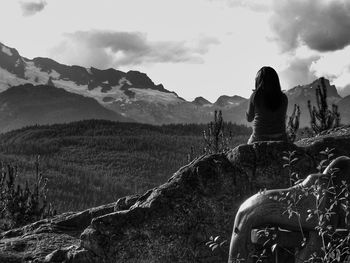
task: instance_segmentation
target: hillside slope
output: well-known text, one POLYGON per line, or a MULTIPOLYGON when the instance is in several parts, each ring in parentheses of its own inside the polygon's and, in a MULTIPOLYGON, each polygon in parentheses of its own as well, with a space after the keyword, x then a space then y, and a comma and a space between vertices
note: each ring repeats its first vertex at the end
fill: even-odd
POLYGON ((218 235, 229 241, 231 235, 234 217, 239 204, 246 198, 260 189, 285 187, 289 185, 289 170, 283 168, 283 151, 295 151, 298 160, 295 164, 295 170, 303 177, 317 170, 317 165, 322 158, 319 153, 327 147, 335 149, 335 156, 348 154, 350 147, 350 127, 344 127, 307 140, 299 141, 296 145, 279 142, 260 142, 253 145, 241 145, 224 154, 201 157, 178 170, 166 183, 150 190, 140 196, 132 196, 119 199, 117 202, 76 213, 63 214, 50 220, 43 220, 22 228, 0 234, 0 260, 11 260, 11 262, 29 262, 34 259, 38 262, 69 262, 74 263, 121 262, 125 263, 138 262, 220 262, 219 255, 212 252, 205 244, 209 237, 218 235))
MULTIPOLYGON (((48 195, 49 199, 60 212, 72 210, 80 210, 114 201, 123 196, 135 193, 141 193, 166 181, 173 172, 186 163, 192 147, 197 155, 202 153, 203 143, 202 132, 207 125, 178 125, 156 126, 134 123, 125 123, 100 120, 88 120, 65 124, 27 127, 0 135, 0 160, 15 162, 22 169, 20 173, 22 182, 33 179, 33 164, 36 155, 40 155, 40 164, 43 175, 49 179, 48 185, 49 189, 48 195)), ((231 142, 231 147, 246 141, 250 130, 245 126, 228 125, 227 130, 231 129, 234 136, 231 142)))
POLYGON ((43 85, 34 86, 30 84, 23 85, 12 87, 1 93, 0 94, 0 131, 7 131, 26 126, 33 125, 60 123, 66 123, 79 120, 90 119, 104 119, 118 121, 133 121, 124 117, 101 106, 96 100, 68 92, 63 89, 56 88, 51 86, 43 85))

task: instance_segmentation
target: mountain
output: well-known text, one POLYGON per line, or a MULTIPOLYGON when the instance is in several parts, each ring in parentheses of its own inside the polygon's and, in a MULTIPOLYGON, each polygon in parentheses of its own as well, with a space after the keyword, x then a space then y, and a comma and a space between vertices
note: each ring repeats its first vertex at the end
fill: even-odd
POLYGON ((288 90, 286 93, 287 94, 289 99, 295 101, 299 100, 306 101, 306 103, 308 99, 312 99, 312 103, 315 99, 316 89, 317 87, 322 85, 321 81, 324 81, 324 85, 326 86, 327 90, 327 97, 330 103, 331 102, 337 102, 341 97, 338 93, 336 89, 335 85, 330 85, 330 83, 328 79, 323 78, 319 78, 312 82, 312 83, 304 85, 299 85, 293 88, 288 90))
POLYGON ((242 103, 244 103, 247 99, 244 98, 240 96, 236 95, 231 97, 226 95, 223 95, 218 98, 214 105, 220 107, 227 107, 238 106, 242 103))
POLYGON ((225 120, 240 123, 245 123, 245 121, 240 113, 245 111, 244 98, 237 96, 230 97, 226 96, 221 96, 215 104, 211 103, 204 98, 198 98, 191 102, 187 101, 180 97, 174 92, 169 91, 161 84, 156 84, 144 73, 136 71, 123 72, 112 68, 104 70, 93 68, 86 68, 78 66, 70 66, 59 63, 51 59, 39 57, 31 59, 31 60, 21 56, 17 50, 4 45, 0 43, 0 91, 4 91, 11 87, 30 83, 34 85, 46 85, 53 86, 64 89, 69 92, 92 98, 98 101, 103 107, 108 109, 137 122, 154 124, 185 123, 206 123, 212 120, 214 110, 222 108, 225 120))
MULTIPOLYGON (((122 116, 133 121, 157 125, 175 123, 207 123, 212 120, 215 110, 221 110, 225 120, 241 124, 248 124, 245 119, 245 114, 248 104, 248 99, 236 95, 232 96, 221 95, 214 104, 202 97, 195 98, 192 102, 184 100, 175 93, 165 89, 162 84, 156 84, 144 73, 137 71, 124 72, 113 68, 102 70, 95 68, 86 68, 79 66, 68 66, 47 58, 38 57, 31 60, 21 56, 17 50, 0 43, 0 92, 6 90, 11 87, 30 83, 34 85, 47 85, 63 89, 70 93, 74 93, 95 100, 103 107, 117 114, 118 118, 122 116)), ((315 88, 321 84, 322 77, 309 84, 297 86, 285 92, 289 98, 288 115, 292 112, 295 103, 301 107, 301 127, 309 125, 309 116, 307 104, 308 99, 315 105, 315 88)), ((350 117, 347 113, 350 109, 349 99, 344 100, 338 93, 335 86, 330 84, 329 80, 323 79, 327 87, 329 104, 336 103, 341 103, 340 111, 343 123, 349 123, 350 117)), ((18 127, 17 123, 14 127, 18 127)))
POLYGON ((104 119, 118 121, 133 121, 115 112, 109 110, 100 105, 96 100, 72 93, 66 91, 66 90, 45 85, 39 85, 35 86, 30 84, 23 85, 12 87, 1 93, 0 94, 0 131, 6 131, 34 124, 44 124, 63 123, 87 119, 104 119))
POLYGON ((38 57, 31 60, 21 56, 17 50, 6 46, 0 43, 0 91, 4 91, 11 87, 28 83, 36 85, 49 85, 64 89, 69 92, 74 93, 95 99, 104 107, 136 121, 156 124, 187 121, 170 114, 172 113, 165 109, 169 106, 184 103, 184 99, 180 98, 176 93, 168 91, 161 84, 157 85, 145 74, 137 71, 133 71, 123 72, 112 68, 104 70, 93 68, 86 68, 78 66, 68 66, 47 58, 38 57), (166 113, 162 115, 162 110, 166 113))
POLYGON ((343 98, 337 103, 339 112, 340 112, 341 122, 342 124, 346 124, 350 123, 350 95, 347 96, 343 98))
POLYGON ((88 68, 77 66, 68 66, 47 58, 38 57, 31 60, 20 56, 17 50, 6 46, 0 43, 0 66, 1 68, 0 73, 1 79, 0 86, 0 90, 4 90, 12 86, 25 83, 40 84, 46 84, 50 83, 57 87, 63 88, 71 92, 94 98, 103 103, 110 103, 114 101, 123 99, 126 101, 135 99, 139 96, 144 97, 148 90, 149 91, 164 93, 164 99, 169 99, 165 94, 172 98, 181 100, 175 93, 164 89, 163 85, 155 85, 151 79, 146 74, 136 71, 130 71, 125 73, 121 71, 113 69, 100 70, 92 67, 88 68))
MULTIPOLYGON (((300 85, 286 91, 286 94, 288 98, 288 114, 290 115, 293 109, 294 104, 298 104, 301 110, 300 125, 302 127, 306 126, 310 126, 310 118, 308 106, 308 100, 310 100, 312 105, 316 105, 316 88, 322 85, 321 81, 323 81, 327 91, 327 101, 330 109, 333 103, 337 104, 341 102, 343 99, 338 93, 335 86, 330 84, 329 80, 324 78, 319 78, 309 84, 304 85, 300 85)), ((341 114, 341 118, 348 108, 350 109, 350 102, 347 107, 342 107, 341 114)), ((350 120, 350 118, 343 118, 344 123, 348 123, 350 120)))
POLYGON ((211 106, 212 104, 211 102, 204 98, 200 96, 201 97, 197 97, 191 102, 194 104, 200 106, 202 106, 206 105, 211 106))

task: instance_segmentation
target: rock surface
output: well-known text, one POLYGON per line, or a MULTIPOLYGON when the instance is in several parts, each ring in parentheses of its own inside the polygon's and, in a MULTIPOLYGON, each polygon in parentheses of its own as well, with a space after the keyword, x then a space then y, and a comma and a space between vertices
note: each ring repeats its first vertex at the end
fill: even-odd
POLYGON ((221 262, 223 256, 217 251, 213 252, 205 246, 210 236, 219 236, 229 240, 236 210, 243 200, 261 189, 285 187, 289 185, 288 171, 283 168, 283 151, 295 151, 298 158, 295 169, 303 176, 316 171, 317 164, 321 159, 319 152, 327 148, 335 148, 335 155, 349 155, 350 147, 350 127, 342 127, 310 139, 306 139, 293 144, 278 142, 262 142, 251 145, 241 145, 224 154, 220 154, 200 157, 177 171, 166 183, 147 192, 141 196, 125 197, 114 203, 76 213, 65 213, 54 218, 40 221, 27 226, 0 234, 0 262, 70 262, 74 263, 89 262, 221 262))

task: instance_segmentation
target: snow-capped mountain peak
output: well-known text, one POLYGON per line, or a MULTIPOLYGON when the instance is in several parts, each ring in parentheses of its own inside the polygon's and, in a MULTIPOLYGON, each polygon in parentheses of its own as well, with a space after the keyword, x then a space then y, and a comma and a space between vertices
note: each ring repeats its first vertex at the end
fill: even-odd
POLYGON ((3 45, 1 47, 1 51, 9 56, 13 56, 13 52, 12 54, 11 49, 3 45))
POLYGON ((79 66, 70 66, 59 63, 51 59, 47 58, 38 57, 31 60, 21 57, 17 51, 0 43, 0 91, 4 91, 10 87, 28 83, 36 85, 43 84, 50 84, 68 91, 96 99, 102 104, 111 104, 115 102, 123 101, 127 103, 134 101, 142 101, 152 103, 161 103, 165 104, 182 102, 183 100, 178 97, 176 93, 168 91, 161 84, 157 85, 144 73, 137 71, 133 71, 123 72, 112 68, 104 70, 97 69, 92 67, 87 69, 79 66))
MULTIPOLYGON (((26 91, 37 85, 43 85, 35 94, 42 92, 47 87, 61 88, 70 93, 64 98, 73 97, 77 94, 98 101, 100 105, 116 113, 119 117, 124 116, 126 120, 155 124, 178 123, 206 123, 212 120, 214 110, 221 110, 225 120, 242 124, 247 124, 245 117, 248 104, 248 99, 238 96, 220 96, 214 104, 202 97, 198 97, 192 102, 186 101, 173 92, 166 90, 162 84, 156 84, 144 73, 132 70, 125 72, 111 68, 103 70, 92 67, 88 68, 74 65, 72 66, 61 64, 51 59, 39 57, 28 59, 21 56, 16 49, 0 44, 0 93, 12 87, 27 84, 32 84, 27 86, 26 91)), ((350 112, 347 107, 349 98, 342 100, 334 85, 330 85, 327 79, 320 78, 307 85, 294 87, 286 92, 289 102, 289 115, 295 103, 299 104, 302 112, 300 122, 302 127, 309 123, 307 103, 308 99, 315 105, 315 87, 325 84, 327 88, 328 98, 329 103, 339 103, 339 108, 342 112, 342 121, 350 119, 344 112, 350 112)), ((69 110, 64 108, 59 110, 52 96, 48 96, 52 102, 47 101, 53 112, 66 112, 69 110)), ((74 105, 74 110, 83 109, 78 105, 74 105)), ((78 99, 78 103, 83 104, 83 100, 78 99)), ((33 100, 32 104, 37 104, 37 100, 33 100)), ((7 105, 5 101, 0 109, 7 105)))

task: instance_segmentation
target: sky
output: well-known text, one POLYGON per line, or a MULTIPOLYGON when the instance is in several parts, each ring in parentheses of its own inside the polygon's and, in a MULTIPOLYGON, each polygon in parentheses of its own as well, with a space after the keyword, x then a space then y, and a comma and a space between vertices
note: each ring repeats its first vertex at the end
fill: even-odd
POLYGON ((322 76, 329 78, 343 96, 350 94, 350 0, 344 0, 100 0, 0 0, 1 5, 0 24, 0 41, 5 45, 16 48, 21 55, 31 59, 35 57, 48 57, 65 64, 104 69, 112 67, 122 71, 137 70, 144 72, 157 84, 162 83, 166 89, 173 91, 189 101, 200 95, 213 102, 221 95, 238 95, 249 98, 253 88, 256 72, 263 66, 272 66, 279 73, 282 89, 286 90, 297 85, 307 84, 322 76))

